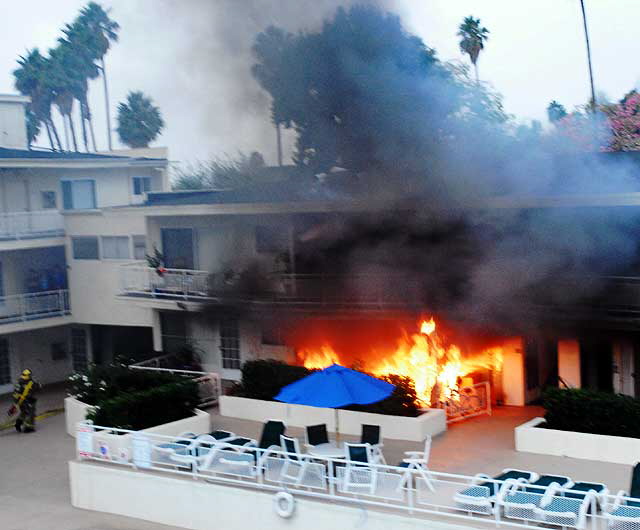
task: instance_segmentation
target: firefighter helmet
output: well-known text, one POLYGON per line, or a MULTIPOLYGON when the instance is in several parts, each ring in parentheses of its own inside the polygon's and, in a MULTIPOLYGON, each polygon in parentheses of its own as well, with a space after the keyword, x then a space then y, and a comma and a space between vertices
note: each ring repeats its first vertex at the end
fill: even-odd
POLYGON ((32 373, 30 369, 26 369, 22 371, 21 378, 25 380, 32 378, 31 377, 32 373))

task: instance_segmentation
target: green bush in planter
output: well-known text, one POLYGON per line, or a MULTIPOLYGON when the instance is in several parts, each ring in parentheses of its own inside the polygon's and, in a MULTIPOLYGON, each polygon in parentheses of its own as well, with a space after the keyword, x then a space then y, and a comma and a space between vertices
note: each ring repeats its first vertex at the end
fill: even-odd
POLYGON ((116 397, 123 393, 130 393, 145 390, 172 383, 183 382, 185 377, 169 373, 130 369, 123 365, 113 365, 105 366, 91 365, 86 372, 73 374, 69 379, 70 386, 69 394, 86 404, 97 405, 104 400, 116 397))
POLYGON ((545 410, 545 428, 605 435, 640 438, 640 400, 635 398, 624 395, 594 391, 585 389, 566 389, 550 388, 543 394, 543 406, 545 410))
POLYGON ((132 430, 139 430, 182 419, 191 416, 199 401, 198 386, 194 381, 182 379, 180 382, 167 384, 146 390, 123 394, 100 402, 97 408, 86 417, 97 425, 132 430))

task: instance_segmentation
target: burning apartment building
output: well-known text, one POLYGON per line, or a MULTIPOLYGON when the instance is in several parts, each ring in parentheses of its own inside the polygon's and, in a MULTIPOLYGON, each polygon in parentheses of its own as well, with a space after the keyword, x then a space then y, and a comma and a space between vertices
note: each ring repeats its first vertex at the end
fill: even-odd
MULTIPOLYGON (((237 190, 150 193, 145 204, 101 213, 99 226, 108 226, 110 216, 145 216, 147 249, 157 248, 162 258, 161 270, 140 262, 119 265, 119 299, 151 313, 155 350, 168 352, 188 342, 201 352, 203 365, 229 381, 238 380, 243 362, 250 359, 275 359, 319 369, 335 362, 377 374, 396 374, 412 378, 422 406, 439 406, 465 388, 480 384, 489 385, 493 403, 522 406, 538 399, 545 385, 583 387, 636 395, 634 372, 638 354, 634 221, 637 211, 634 192, 480 197, 453 208, 426 207, 420 194, 392 198, 368 190, 363 176, 339 170, 317 177, 290 167, 285 179, 237 190)), ((597 168, 618 167, 620 160, 609 154, 597 157, 597 168)))

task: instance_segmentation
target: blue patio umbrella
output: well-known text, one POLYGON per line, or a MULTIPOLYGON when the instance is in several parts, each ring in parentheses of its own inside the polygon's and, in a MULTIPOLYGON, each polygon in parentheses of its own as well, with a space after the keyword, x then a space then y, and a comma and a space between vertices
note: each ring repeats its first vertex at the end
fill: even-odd
POLYGON ((339 424, 338 407, 350 405, 364 405, 378 402, 390 396, 394 389, 394 385, 360 372, 338 365, 334 364, 324 369, 313 373, 308 376, 282 388, 275 400, 287 403, 329 408, 335 409, 336 421, 336 432, 339 436, 339 424))

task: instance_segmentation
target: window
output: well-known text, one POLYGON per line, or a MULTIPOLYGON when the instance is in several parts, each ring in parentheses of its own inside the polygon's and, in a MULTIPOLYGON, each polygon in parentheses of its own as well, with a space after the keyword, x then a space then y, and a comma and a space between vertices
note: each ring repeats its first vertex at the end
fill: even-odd
POLYGON ((130 259, 129 236, 104 236, 102 239, 102 259, 130 259))
POLYGON ((81 179, 83 180, 74 180, 62 181, 63 201, 63 206, 65 210, 84 209, 96 209, 95 180, 81 179))
MULTIPOLYGON (((0 298, 2 298, 4 297, 4 293, 3 274, 3 268, 1 260, 0 262, 0 298)), ((0 303, 2 303, 5 301, 1 300, 0 299, 0 303)))
POLYGON ((41 191, 41 197, 42 209, 57 209, 56 193, 55 191, 41 191))
POLYGON ((141 195, 150 191, 151 191, 151 177, 133 177, 133 183, 134 195, 141 195))
POLYGON ((273 226, 257 226, 255 229, 256 251, 262 253, 273 253, 286 251, 288 247, 288 236, 287 232, 283 227, 273 226))
POLYGON ((0 337, 0 385, 10 384, 11 380, 10 357, 8 340, 0 337))
POLYGON ((86 237, 72 237, 73 258, 77 260, 99 260, 98 237, 88 236, 86 237))
POLYGON ((240 345, 239 324, 237 319, 223 319, 220 324, 220 348, 223 368, 228 369, 240 369, 240 345))
POLYGON ((279 346, 286 345, 283 332, 282 327, 275 323, 268 323, 264 322, 262 329, 261 338, 261 344, 266 345, 279 346))
POLYGON ((133 243, 133 252, 135 260, 144 260, 146 257, 146 236, 142 235, 132 235, 133 243))
POLYGON ((162 251, 164 258, 164 264, 167 268, 184 269, 194 269, 194 231, 190 228, 161 228, 162 246, 162 251))
POLYGON ((86 371, 88 365, 87 350, 87 335, 85 330, 80 328, 71 328, 71 350, 73 369, 74 371, 79 372, 86 371))

